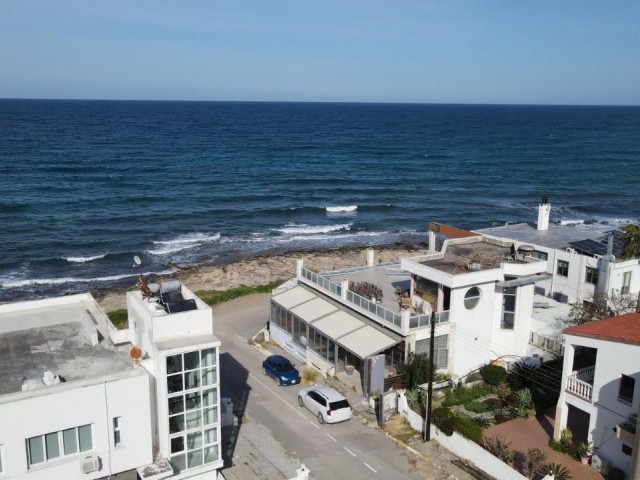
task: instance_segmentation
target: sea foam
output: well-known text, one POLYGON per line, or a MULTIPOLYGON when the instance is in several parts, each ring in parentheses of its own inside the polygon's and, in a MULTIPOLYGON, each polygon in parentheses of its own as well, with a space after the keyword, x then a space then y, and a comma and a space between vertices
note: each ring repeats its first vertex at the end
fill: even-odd
POLYGON ((274 230, 286 234, 290 234, 294 235, 303 234, 313 234, 326 233, 349 230, 351 228, 351 224, 341 224, 322 226, 312 226, 304 224, 299 225, 289 225, 279 229, 274 230))
POLYGON ((329 206, 325 207, 326 211, 329 213, 349 212, 353 212, 357 210, 359 206, 355 205, 351 205, 353 206, 329 206))
POLYGON ((65 257, 64 260, 74 263, 84 263, 103 258, 107 255, 106 254, 104 254, 100 255, 83 257, 65 257))

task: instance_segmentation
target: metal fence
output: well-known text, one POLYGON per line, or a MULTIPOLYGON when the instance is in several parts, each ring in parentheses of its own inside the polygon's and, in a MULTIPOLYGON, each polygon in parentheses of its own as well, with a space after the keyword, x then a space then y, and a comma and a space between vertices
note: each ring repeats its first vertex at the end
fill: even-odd
POLYGON ((335 283, 316 273, 302 267, 302 276, 313 283, 328 291, 337 295, 341 295, 342 288, 339 284, 335 283))
POLYGON ((564 355, 564 346, 561 340, 556 339, 540 335, 534 332, 530 332, 530 338, 529 343, 542 349, 550 352, 557 355, 564 355))

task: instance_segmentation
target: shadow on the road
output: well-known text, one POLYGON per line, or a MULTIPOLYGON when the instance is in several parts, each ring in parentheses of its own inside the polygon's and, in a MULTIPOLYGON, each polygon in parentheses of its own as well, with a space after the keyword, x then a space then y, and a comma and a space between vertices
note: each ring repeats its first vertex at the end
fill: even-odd
POLYGON ((246 409, 251 388, 248 384, 249 371, 245 368, 229 353, 225 352, 220 355, 221 379, 221 396, 230 398, 233 403, 234 422, 230 425, 223 425, 221 434, 222 444, 222 454, 224 462, 224 469, 233 466, 233 458, 244 413, 246 409))

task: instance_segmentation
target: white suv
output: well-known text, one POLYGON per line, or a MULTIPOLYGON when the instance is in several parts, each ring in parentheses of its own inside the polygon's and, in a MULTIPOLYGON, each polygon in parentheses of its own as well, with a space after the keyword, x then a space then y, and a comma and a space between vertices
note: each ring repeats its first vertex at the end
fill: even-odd
POLYGON ((351 419, 351 408, 345 397, 340 394, 333 388, 321 386, 315 386, 311 387, 306 387, 301 389, 298 394, 298 402, 299 406, 307 408, 316 416, 320 424, 327 423, 335 423, 345 421, 351 419))

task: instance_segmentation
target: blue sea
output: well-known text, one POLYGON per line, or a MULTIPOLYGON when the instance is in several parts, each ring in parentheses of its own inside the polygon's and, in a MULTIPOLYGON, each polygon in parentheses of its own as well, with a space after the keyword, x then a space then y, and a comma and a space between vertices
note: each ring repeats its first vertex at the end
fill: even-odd
POLYGON ((471 229, 537 219, 537 204, 546 195, 552 204, 551 220, 575 224, 575 228, 606 230, 640 220, 640 107, 505 106, 288 103, 0 100, 0 302, 134 284, 133 255, 141 256, 145 273, 169 273, 184 267, 227 262, 249 256, 312 249, 425 242, 429 220, 471 229))

